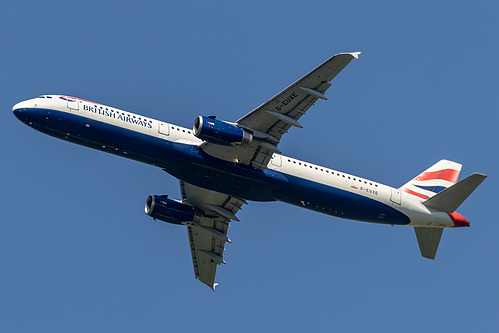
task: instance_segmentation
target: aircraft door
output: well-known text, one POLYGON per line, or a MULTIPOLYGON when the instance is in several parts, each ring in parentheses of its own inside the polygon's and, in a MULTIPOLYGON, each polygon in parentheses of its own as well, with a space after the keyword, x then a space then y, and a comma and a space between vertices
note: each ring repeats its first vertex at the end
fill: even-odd
POLYGON ((274 154, 271 160, 271 164, 275 166, 280 167, 282 166, 282 159, 281 155, 275 154, 274 154))
POLYGON ((158 130, 160 134, 169 135, 169 125, 166 123, 159 121, 158 123, 159 125, 158 130))
POLYGON ((401 191, 397 189, 391 188, 391 196, 390 200, 394 203, 400 205, 401 203, 401 191))
POLYGON ((79 102, 77 98, 67 97, 66 96, 67 100, 67 107, 72 110, 78 111, 79 109, 79 102))

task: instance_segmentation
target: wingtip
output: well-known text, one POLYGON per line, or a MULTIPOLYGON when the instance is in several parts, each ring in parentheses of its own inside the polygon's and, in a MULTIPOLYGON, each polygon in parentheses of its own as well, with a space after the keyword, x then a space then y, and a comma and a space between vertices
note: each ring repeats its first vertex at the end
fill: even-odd
POLYGON ((343 55, 347 54, 352 56, 356 59, 358 59, 360 54, 362 53, 360 52, 342 52, 344 53, 340 53, 336 55, 343 55))
POLYGON ((212 289, 214 292, 217 285, 218 287, 218 283, 214 283, 211 288, 212 288, 212 289))
POLYGON ((358 59, 360 54, 362 53, 360 52, 351 52, 350 54, 356 59, 358 59))

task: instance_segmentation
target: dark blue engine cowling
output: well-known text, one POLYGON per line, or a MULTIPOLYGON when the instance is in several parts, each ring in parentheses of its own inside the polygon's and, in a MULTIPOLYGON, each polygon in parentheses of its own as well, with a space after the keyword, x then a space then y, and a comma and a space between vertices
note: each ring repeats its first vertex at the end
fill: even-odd
POLYGON ((145 211, 149 216, 162 221, 175 224, 186 224, 199 223, 202 216, 201 212, 194 207, 169 199, 165 196, 149 195, 146 201, 145 211))
POLYGON ((205 141, 216 144, 229 146, 230 145, 246 145, 250 143, 253 138, 252 134, 245 132, 244 130, 225 122, 204 116, 198 116, 195 120, 193 128, 194 134, 197 137, 205 141))

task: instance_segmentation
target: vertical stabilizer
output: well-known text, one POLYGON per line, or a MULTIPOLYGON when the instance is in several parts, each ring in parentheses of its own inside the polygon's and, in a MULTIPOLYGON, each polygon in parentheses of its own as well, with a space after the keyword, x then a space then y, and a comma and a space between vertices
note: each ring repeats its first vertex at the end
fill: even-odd
POLYGON ((434 259, 436 254, 443 230, 443 228, 418 227, 417 227, 414 227, 420 250, 422 256, 429 259, 434 259))
POLYGON ((438 193, 455 184, 458 180, 462 165, 458 163, 446 160, 442 160, 437 163, 401 187, 400 190, 407 193, 418 197, 424 200, 428 199, 434 196, 438 193))

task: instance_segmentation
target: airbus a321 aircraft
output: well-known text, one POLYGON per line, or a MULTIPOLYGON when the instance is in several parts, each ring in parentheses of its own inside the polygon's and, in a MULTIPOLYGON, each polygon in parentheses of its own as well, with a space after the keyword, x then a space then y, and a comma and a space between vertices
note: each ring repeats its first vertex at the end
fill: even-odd
POLYGON ((197 116, 192 130, 112 107, 74 97, 55 95, 45 95, 16 104, 13 108, 15 116, 30 127, 57 138, 159 167, 179 180, 182 200, 174 200, 165 195, 151 195, 146 199, 145 212, 154 219, 186 226, 193 262, 195 277, 215 290, 216 266, 224 262, 223 255, 226 242, 231 242, 227 235, 230 220, 238 221, 236 214, 247 201, 280 201, 337 217, 375 223, 414 226, 421 253, 426 258, 434 259, 443 229, 469 226, 469 220, 455 211, 460 205, 487 176, 475 173, 457 183, 462 165, 443 159, 401 187, 395 188, 360 177, 282 155, 278 147, 282 137, 293 127, 303 128, 299 121, 319 99, 326 99, 325 93, 333 80, 360 52, 337 54, 255 109, 234 122, 219 120, 212 116, 197 116))

